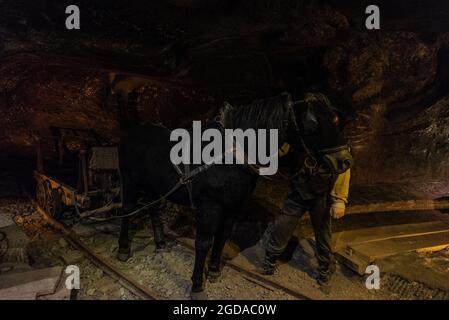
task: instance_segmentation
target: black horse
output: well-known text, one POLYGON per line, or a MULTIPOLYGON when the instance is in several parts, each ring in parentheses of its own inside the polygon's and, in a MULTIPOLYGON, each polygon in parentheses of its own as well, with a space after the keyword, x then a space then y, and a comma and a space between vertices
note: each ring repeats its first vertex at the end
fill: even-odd
MULTIPOLYGON (((197 208, 196 219, 195 261, 192 279, 192 298, 205 298, 205 263, 208 252, 212 248, 207 274, 208 278, 220 276, 220 259, 225 242, 230 235, 238 208, 249 198, 255 187, 258 176, 253 167, 245 164, 215 164, 196 176, 192 182, 190 196, 187 187, 182 187, 168 197, 168 200, 181 205, 190 205, 192 201, 197 208)), ((341 128, 335 120, 335 112, 325 106, 314 108, 295 107, 290 95, 284 94, 275 97, 256 101, 248 105, 235 108, 229 105, 222 110, 220 119, 203 127, 202 131, 209 128, 249 129, 278 129, 278 146, 286 142, 300 149, 305 146, 300 134, 301 124, 313 123, 313 132, 308 134, 306 150, 329 150, 344 144, 341 128), (302 122, 298 126, 296 119, 302 122)), ((143 191, 149 203, 159 198, 170 190, 178 183, 180 176, 170 159, 170 152, 175 143, 170 141, 170 130, 156 125, 145 125, 136 127, 126 132, 121 141, 119 151, 123 190, 123 212, 126 214, 136 209, 138 200, 143 191)), ((128 235, 129 218, 123 218, 119 242, 119 258, 125 260, 131 255, 128 235)), ((157 213, 152 213, 152 219, 156 243, 160 248, 165 244, 157 213)), ((192 171, 202 165, 190 165, 192 171)))

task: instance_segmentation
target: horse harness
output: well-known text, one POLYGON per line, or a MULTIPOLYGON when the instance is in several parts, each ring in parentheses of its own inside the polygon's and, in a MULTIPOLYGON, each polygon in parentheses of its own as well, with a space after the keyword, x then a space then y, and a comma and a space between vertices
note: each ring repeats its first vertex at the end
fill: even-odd
MULTIPOLYGON (((191 169, 189 164, 184 164, 184 173, 179 166, 180 165, 173 164, 174 169, 179 175, 179 179, 177 183, 174 187, 173 192, 180 188, 180 187, 185 186, 187 190, 189 198, 191 209, 195 209, 194 201, 193 197, 192 184, 193 179, 202 172, 207 170, 213 164, 208 164, 206 163, 192 170, 191 169)), ((168 197, 167 193, 164 197, 168 197)))

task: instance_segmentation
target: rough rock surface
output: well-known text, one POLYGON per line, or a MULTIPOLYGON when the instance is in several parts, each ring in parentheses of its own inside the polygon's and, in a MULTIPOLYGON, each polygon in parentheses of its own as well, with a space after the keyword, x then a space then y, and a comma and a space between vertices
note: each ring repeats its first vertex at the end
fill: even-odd
POLYGON ((108 95, 109 90, 108 75, 110 71, 140 73, 150 77, 148 83, 137 90, 137 108, 142 121, 161 122, 170 127, 184 125, 193 119, 205 119, 223 100, 244 101, 285 90, 296 91, 302 79, 306 85, 317 85, 330 94, 340 108, 356 114, 346 131, 357 159, 353 183, 370 183, 403 179, 420 178, 430 180, 447 178, 449 168, 445 160, 449 151, 445 141, 445 98, 448 94, 448 26, 445 17, 449 11, 443 2, 424 3, 420 0, 396 3, 394 9, 386 0, 379 3, 385 10, 381 32, 367 32, 364 28, 363 2, 344 5, 331 0, 329 6, 318 1, 246 1, 242 3, 220 0, 207 3, 203 1, 137 2, 124 10, 122 5, 110 6, 106 0, 93 5, 90 1, 80 1, 83 11, 83 29, 76 33, 65 31, 61 16, 65 3, 54 4, 48 0, 41 0, 29 5, 24 1, 10 1, 0 3, 5 18, 0 20, 0 147, 3 154, 32 154, 33 133, 50 125, 94 128, 107 137, 117 140, 119 136, 118 108, 108 95))

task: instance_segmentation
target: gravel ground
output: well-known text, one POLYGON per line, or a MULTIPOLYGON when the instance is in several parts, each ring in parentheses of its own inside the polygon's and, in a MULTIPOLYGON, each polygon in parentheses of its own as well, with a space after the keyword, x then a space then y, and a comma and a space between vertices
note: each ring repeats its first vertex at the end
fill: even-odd
MULTIPOLYGON (((162 298, 171 299, 189 299, 191 282, 190 280, 194 256, 192 251, 174 242, 170 242, 168 250, 156 253, 148 228, 143 228, 135 233, 132 245, 133 256, 126 262, 116 261, 117 247, 117 237, 113 234, 98 233, 92 238, 85 238, 86 243, 97 253, 130 275, 141 284, 160 294, 162 298)), ((237 272, 228 268, 224 268, 222 278, 217 283, 207 283, 208 298, 216 299, 293 299, 290 295, 269 288, 265 288, 247 279, 237 272)))
MULTIPOLYGON (((288 261, 283 261, 278 265, 275 275, 268 277, 272 280, 296 290, 313 299, 361 299, 365 300, 380 299, 390 299, 392 295, 384 290, 368 290, 365 286, 365 280, 361 277, 353 273, 343 266, 338 266, 337 271, 332 280, 332 288, 330 296, 324 295, 319 289, 314 279, 316 270, 318 265, 314 253, 314 249, 306 242, 305 246, 302 241, 293 253, 292 258, 288 261)), ((255 270, 260 269, 263 260, 264 252, 262 243, 247 249, 234 259, 234 262, 255 270)))
MULTIPOLYGON (((126 262, 121 262, 116 259, 117 245, 118 223, 103 223, 99 224, 76 224, 73 228, 80 236, 81 240, 95 252, 135 279, 141 284, 158 293, 164 299, 190 299, 190 279, 193 262, 193 252, 173 242, 169 243, 169 249, 165 252, 156 253, 150 233, 149 225, 138 223, 134 224, 132 248, 133 256, 126 262)), ((28 211, 26 215, 15 215, 15 223, 23 229, 30 239, 27 248, 32 268, 43 268, 53 266, 77 265, 80 269, 81 275, 81 288, 76 294, 76 298, 84 300, 140 299, 123 287, 84 257, 83 253, 75 249, 62 237, 48 226, 37 211, 33 211, 33 207, 28 200, 23 199, 21 203, 17 200, 4 202, 0 210, 28 211)), ((225 268, 221 280, 215 283, 207 283, 208 294, 211 299, 292 299, 291 296, 268 287, 261 286, 243 277, 237 272, 231 269, 225 268)))

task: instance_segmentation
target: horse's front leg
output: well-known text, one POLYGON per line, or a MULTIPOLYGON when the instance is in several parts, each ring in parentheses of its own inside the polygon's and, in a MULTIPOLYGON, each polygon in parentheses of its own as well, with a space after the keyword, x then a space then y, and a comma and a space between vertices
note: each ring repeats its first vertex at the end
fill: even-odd
POLYGON ((157 209, 150 211, 150 217, 153 229, 155 245, 156 247, 156 251, 158 252, 165 249, 166 245, 165 236, 163 232, 163 225, 160 218, 160 213, 158 209, 157 209))
POLYGON ((222 212, 222 207, 211 201, 203 201, 200 205, 197 214, 197 227, 195 245, 195 259, 192 277, 192 281, 191 298, 194 300, 203 299, 207 299, 207 296, 205 292, 204 269, 207 255, 212 245, 213 237, 217 230, 222 212))
POLYGON ((227 240, 230 237, 234 223, 234 219, 227 217, 223 217, 222 221, 219 226, 216 234, 214 238, 212 250, 208 269, 207 273, 207 277, 210 282, 216 282, 221 275, 221 258, 224 247, 227 240))

